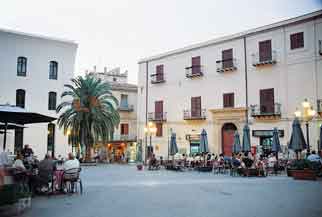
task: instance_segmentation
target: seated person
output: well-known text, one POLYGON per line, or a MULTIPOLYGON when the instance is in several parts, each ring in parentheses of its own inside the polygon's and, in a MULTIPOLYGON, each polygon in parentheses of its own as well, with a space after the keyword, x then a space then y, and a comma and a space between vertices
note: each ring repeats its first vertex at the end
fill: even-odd
POLYGON ((79 168, 80 168, 80 163, 77 158, 76 159, 72 153, 69 153, 68 156, 68 160, 64 162, 66 163, 63 164, 63 167, 65 171, 70 169, 79 168))
POLYGON ((233 166, 238 168, 239 167, 241 166, 241 163, 239 158, 236 158, 235 154, 232 158, 231 162, 233 166))
POLYGON ((26 169, 23 163, 23 162, 22 158, 23 160, 22 154, 18 153, 15 161, 14 162, 13 167, 18 170, 23 171, 27 170, 26 169))
POLYGON ((269 156, 268 161, 268 167, 269 167, 273 168, 277 162, 277 160, 274 154, 273 153, 269 156))
POLYGON ((317 162, 322 163, 321 158, 318 154, 317 155, 315 151, 311 151, 313 152, 307 157, 307 161, 308 160, 312 162, 317 162))

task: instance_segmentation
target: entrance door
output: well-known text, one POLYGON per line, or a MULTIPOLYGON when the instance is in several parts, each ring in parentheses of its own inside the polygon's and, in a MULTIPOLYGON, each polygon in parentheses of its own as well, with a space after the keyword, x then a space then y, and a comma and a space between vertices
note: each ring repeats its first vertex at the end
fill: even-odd
POLYGON ((233 123, 227 123, 223 125, 222 130, 222 151, 225 156, 232 156, 232 148, 234 141, 234 135, 237 128, 233 123))

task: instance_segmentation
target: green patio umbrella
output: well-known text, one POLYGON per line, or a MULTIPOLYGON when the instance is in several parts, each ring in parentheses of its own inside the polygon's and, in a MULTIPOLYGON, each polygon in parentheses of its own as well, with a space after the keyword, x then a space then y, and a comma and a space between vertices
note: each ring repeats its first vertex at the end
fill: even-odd
POLYGON ((177 153, 178 153, 178 149, 176 141, 176 134, 174 133, 171 134, 170 145, 170 149, 169 153, 172 157, 173 156, 177 153))
POLYGON ((203 129, 201 133, 200 142, 200 152, 203 154, 205 154, 209 152, 208 144, 207 133, 205 129, 203 129))
POLYGON ((237 130, 234 135, 234 142, 232 148, 232 153, 235 154, 239 153, 241 150, 240 136, 237 130))
POLYGON ((319 145, 319 149, 321 152, 322 148, 322 125, 321 123, 320 130, 320 134, 319 145))
POLYGON ((289 149, 291 149, 296 152, 296 156, 298 160, 298 152, 300 152, 307 147, 306 142, 304 138, 303 132, 302 131, 300 122, 298 118, 295 118, 292 125, 292 132, 290 141, 289 145, 289 149))
POLYGON ((248 124, 245 124, 244 128, 243 129, 243 135, 242 150, 243 152, 247 152, 251 151, 251 147, 250 134, 250 130, 248 124))
POLYGON ((142 162, 142 145, 143 144, 139 143, 137 145, 137 154, 136 159, 137 157, 137 162, 142 162))
POLYGON ((272 147, 272 151, 276 153, 276 156, 278 156, 278 151, 279 153, 281 151, 281 147, 279 137, 279 133, 277 128, 274 128, 273 131, 273 136, 272 147))

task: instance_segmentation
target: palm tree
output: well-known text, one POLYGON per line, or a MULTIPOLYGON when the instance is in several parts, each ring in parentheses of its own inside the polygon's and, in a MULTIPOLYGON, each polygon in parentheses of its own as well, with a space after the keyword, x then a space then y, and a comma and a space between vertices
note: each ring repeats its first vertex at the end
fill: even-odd
POLYGON ((111 137, 115 127, 118 126, 120 119, 117 109, 118 105, 118 100, 112 95, 109 83, 100 80, 90 75, 85 75, 84 77, 80 76, 74 79, 71 79, 72 84, 63 85, 69 90, 64 91, 60 97, 68 99, 64 101, 55 109, 57 113, 62 112, 57 121, 59 128, 63 128, 65 133, 70 131, 72 145, 81 144, 86 150, 86 160, 91 160, 91 148, 97 141, 106 142, 111 137))

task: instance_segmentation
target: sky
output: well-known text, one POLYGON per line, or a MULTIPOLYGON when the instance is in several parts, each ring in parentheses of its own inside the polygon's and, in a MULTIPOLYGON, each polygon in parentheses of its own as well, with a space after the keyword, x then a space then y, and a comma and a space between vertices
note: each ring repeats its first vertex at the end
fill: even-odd
POLYGON ((129 70, 129 83, 137 83, 138 60, 142 58, 147 57, 196 43, 201 42, 279 21, 322 9, 322 0, 183 0, 57 0, 2 0, 0 8, 0 28, 3 28, 61 38, 73 40, 79 44, 75 67, 75 75, 83 75, 86 69, 92 69, 95 64, 98 70, 103 71, 104 65, 109 69, 121 66, 121 71, 129 70))

